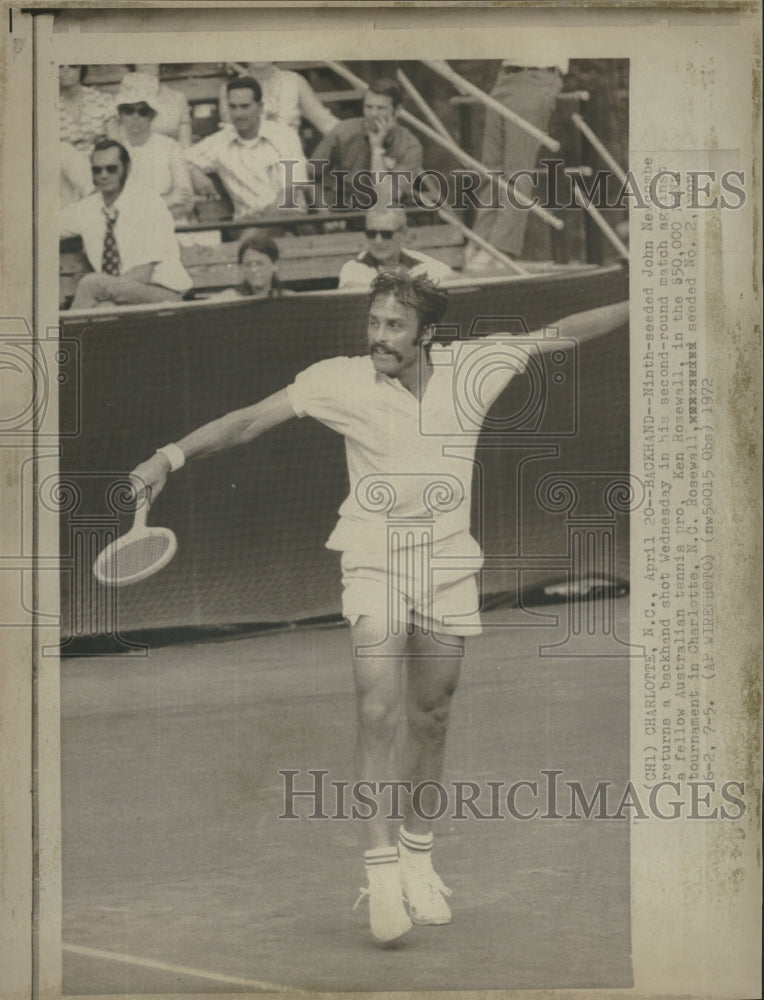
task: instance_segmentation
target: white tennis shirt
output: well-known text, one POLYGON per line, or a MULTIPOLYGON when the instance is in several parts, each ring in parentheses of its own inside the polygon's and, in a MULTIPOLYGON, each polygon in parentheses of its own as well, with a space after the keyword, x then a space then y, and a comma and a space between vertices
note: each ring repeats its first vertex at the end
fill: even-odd
POLYGON ((386 541, 390 524, 402 527, 402 544, 411 544, 419 527, 427 526, 435 542, 469 530, 474 454, 485 413, 514 375, 524 370, 528 350, 508 338, 456 341, 449 345, 432 344, 430 358, 434 369, 420 401, 396 379, 377 372, 370 357, 338 357, 316 363, 299 374, 286 392, 297 417, 311 416, 344 436, 350 485, 349 494, 340 507, 338 524, 326 543, 328 548, 342 550, 376 550, 386 541))

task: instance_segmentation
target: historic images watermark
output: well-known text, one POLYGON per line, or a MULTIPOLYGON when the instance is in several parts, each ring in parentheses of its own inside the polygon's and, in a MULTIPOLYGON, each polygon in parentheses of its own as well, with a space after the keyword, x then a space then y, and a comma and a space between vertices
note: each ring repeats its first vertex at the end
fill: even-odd
POLYGON ((563 769, 543 769, 533 778, 482 781, 454 780, 447 783, 426 781, 413 785, 411 781, 327 780, 329 770, 318 769, 279 769, 282 782, 282 810, 278 819, 371 820, 383 812, 388 821, 403 821, 405 802, 419 818, 430 821, 446 817, 451 820, 580 820, 584 819, 611 820, 739 820, 746 814, 745 783, 739 780, 717 782, 713 780, 662 781, 640 792, 632 781, 625 784, 602 779, 587 789, 578 780, 562 779, 563 769), (690 796, 683 799, 683 785, 690 796))
POLYGON ((411 201, 417 208, 435 210, 450 208, 456 211, 504 209, 560 211, 585 206, 598 209, 676 210, 738 210, 747 203, 746 173, 743 169, 713 170, 674 170, 647 159, 641 177, 630 170, 621 177, 608 170, 599 170, 589 174, 565 167, 563 159, 548 158, 540 161, 539 168, 519 170, 509 175, 500 170, 487 170, 483 173, 468 169, 453 169, 446 174, 436 169, 427 169, 415 173, 405 170, 374 171, 366 169, 357 171, 332 170, 330 185, 324 173, 329 164, 324 160, 310 160, 314 176, 305 183, 293 180, 297 160, 282 160, 285 178, 283 209, 299 209, 298 188, 310 209, 340 211, 346 210, 363 211, 375 207, 394 207, 404 202, 404 192, 410 192, 411 201), (528 183, 536 190, 533 198, 520 192, 528 183))

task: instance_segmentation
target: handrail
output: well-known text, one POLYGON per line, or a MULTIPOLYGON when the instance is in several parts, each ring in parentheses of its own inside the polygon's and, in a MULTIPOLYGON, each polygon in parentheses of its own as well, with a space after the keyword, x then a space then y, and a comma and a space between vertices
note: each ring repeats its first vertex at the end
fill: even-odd
MULTIPOLYGON (((206 231, 218 229, 237 230, 252 228, 288 228, 296 225, 338 222, 361 221, 365 219, 367 212, 361 211, 336 212, 321 210, 309 211, 305 213, 300 213, 284 209, 284 213, 265 216, 261 215, 246 217, 236 220, 228 219, 206 222, 188 223, 175 227, 175 233, 206 231)), ((408 216, 432 215, 435 210, 422 206, 406 208, 408 216)))
MULTIPOLYGON (((185 224, 175 227, 175 234, 220 230, 233 231, 255 228, 290 228, 294 226, 335 222, 362 221, 367 216, 364 211, 335 212, 318 210, 313 212, 303 213, 294 213, 287 216, 277 215, 245 217, 237 220, 229 219, 185 224)), ((437 210, 426 206, 413 206, 406 209, 408 217, 417 217, 437 215, 437 210)), ((81 238, 75 236, 60 238, 59 243, 73 242, 81 238)))
MULTIPOLYGON (((141 304, 117 307, 109 310, 90 309, 82 310, 63 310, 58 314, 61 321, 85 319, 93 323, 117 322, 122 316, 141 314, 160 315, 184 311, 190 308, 205 309, 240 307, 265 300, 244 297, 240 299, 224 300, 184 300, 168 303, 141 304)), ((457 291, 506 284, 512 285, 524 282, 539 282, 553 274, 564 274, 570 277, 595 271, 607 272, 623 269, 621 263, 616 262, 608 265, 584 264, 554 265, 547 269, 525 274, 502 274, 492 275, 466 274, 440 282, 445 289, 457 291)), ((367 301, 368 289, 354 287, 319 289, 296 293, 298 297, 349 297, 354 295, 367 301)))

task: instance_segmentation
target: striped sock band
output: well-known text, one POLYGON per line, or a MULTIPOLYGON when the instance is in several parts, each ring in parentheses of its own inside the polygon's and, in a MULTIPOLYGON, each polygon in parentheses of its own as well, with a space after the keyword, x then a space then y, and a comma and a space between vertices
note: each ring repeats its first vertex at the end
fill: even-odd
POLYGON ((420 855, 425 855, 431 852, 433 844, 433 836, 432 832, 425 834, 414 834, 410 833, 402 826, 399 831, 399 844, 407 850, 420 855))
POLYGON ((364 853, 364 860, 367 869, 374 868, 398 863, 398 849, 394 846, 366 850, 364 853))

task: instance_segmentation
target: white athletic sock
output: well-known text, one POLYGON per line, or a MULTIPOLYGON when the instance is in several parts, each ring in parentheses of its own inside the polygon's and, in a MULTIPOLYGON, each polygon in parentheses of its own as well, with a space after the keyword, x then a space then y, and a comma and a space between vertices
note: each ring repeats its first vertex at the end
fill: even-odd
POLYGON ((408 867, 424 871, 432 870, 432 862, 431 857, 434 838, 432 832, 425 834, 411 834, 402 825, 399 831, 399 847, 401 856, 408 867))
POLYGON ((399 856, 397 846, 381 847, 364 851, 364 860, 367 872, 389 866, 398 864, 399 856))

